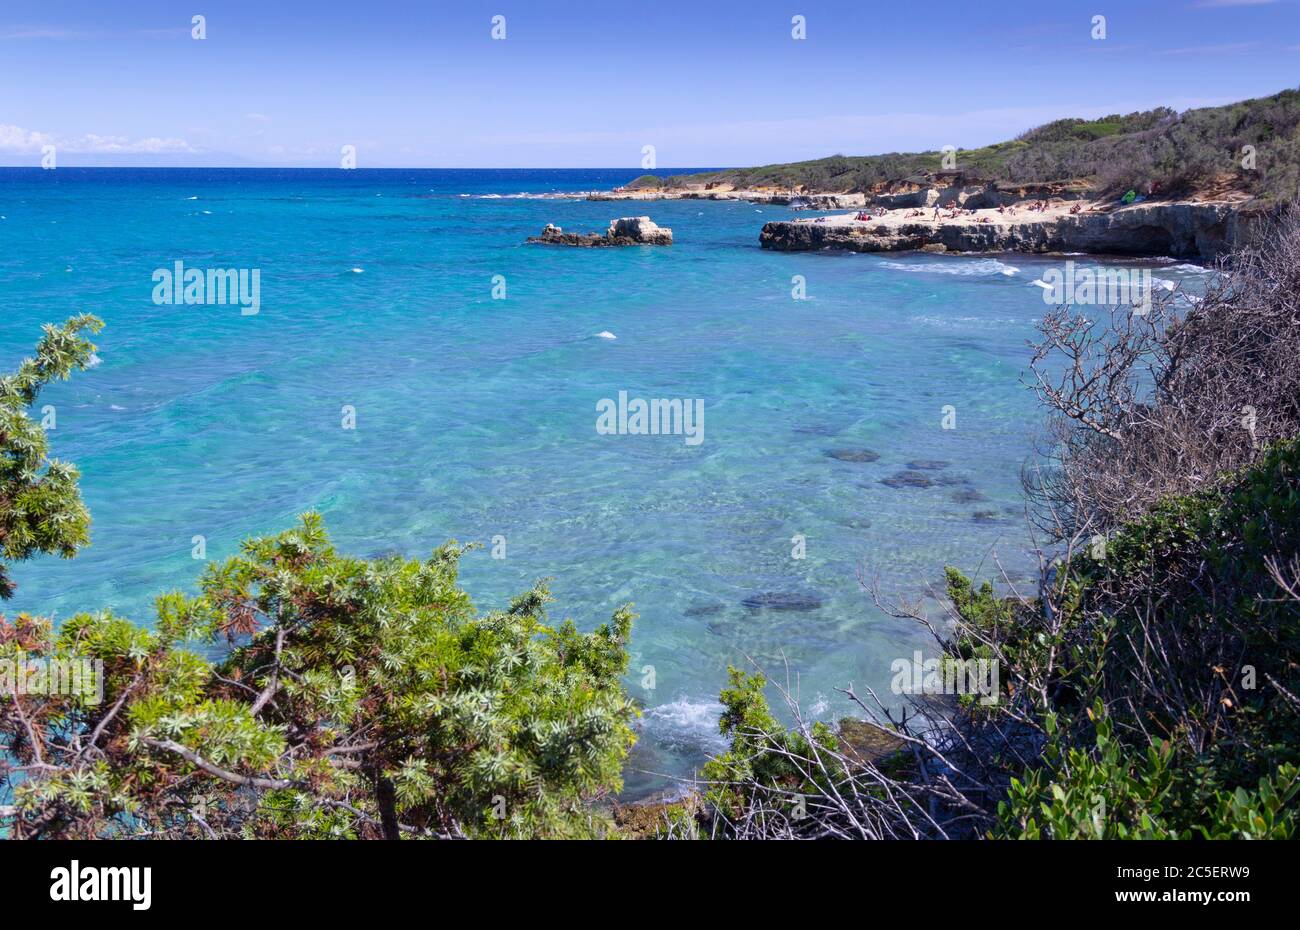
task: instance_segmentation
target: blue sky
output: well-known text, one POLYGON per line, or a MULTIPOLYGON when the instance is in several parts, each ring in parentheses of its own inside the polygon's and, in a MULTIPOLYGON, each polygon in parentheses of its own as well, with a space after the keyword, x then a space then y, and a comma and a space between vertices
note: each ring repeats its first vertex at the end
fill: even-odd
POLYGON ((1300 0, 1178 0, 1174 2, 1039 0, 901 3, 884 0, 600 3, 537 0, 447 3, 400 0, 5 0, 0 6, 0 165, 38 165, 42 145, 55 144, 60 164, 338 166, 341 145, 355 145, 358 167, 639 167, 643 145, 654 145, 660 166, 750 165, 815 157, 986 144, 1059 116, 1095 116, 1164 104, 1182 108, 1223 103, 1300 85, 1300 0), (791 17, 805 16, 807 39, 791 39, 791 17), (193 14, 206 17, 207 39, 191 38, 193 14), (506 40, 491 39, 491 18, 506 17, 506 40), (1092 39, 1092 17, 1106 16, 1106 39, 1092 39))

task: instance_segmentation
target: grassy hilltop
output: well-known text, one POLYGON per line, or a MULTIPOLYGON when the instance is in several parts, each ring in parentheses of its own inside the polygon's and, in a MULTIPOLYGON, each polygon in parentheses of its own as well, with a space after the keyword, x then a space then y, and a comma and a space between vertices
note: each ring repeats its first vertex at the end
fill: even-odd
MULTIPOLYGON (((1131 189, 1149 190, 1154 183, 1162 193, 1235 192, 1271 201, 1288 200, 1300 190, 1300 90, 1286 90, 1276 95, 1179 113, 1167 107, 1092 120, 1061 119, 1030 130, 1014 139, 975 149, 958 149, 955 163, 965 182, 980 180, 1011 186, 1080 181, 1102 193, 1131 189), (1247 146, 1254 147, 1253 163, 1247 156, 1247 146)), ((680 188, 725 184, 742 189, 773 188, 833 193, 884 192, 930 183, 942 168, 942 151, 855 156, 836 155, 809 161, 659 178, 647 174, 628 186, 680 188)))

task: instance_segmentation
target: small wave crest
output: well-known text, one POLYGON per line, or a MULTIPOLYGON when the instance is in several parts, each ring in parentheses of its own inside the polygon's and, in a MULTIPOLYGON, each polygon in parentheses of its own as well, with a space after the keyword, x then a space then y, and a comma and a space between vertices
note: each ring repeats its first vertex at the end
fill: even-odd
POLYGON ((1012 276, 1020 270, 995 258, 969 261, 960 260, 950 261, 909 262, 887 260, 882 262, 881 266, 889 269, 914 273, 925 273, 980 277, 996 275, 1012 276))
POLYGON ((492 200, 541 200, 580 199, 588 195, 583 192, 570 192, 566 193, 548 192, 519 192, 512 194, 489 193, 485 194, 459 194, 461 198, 492 200))
POLYGON ((718 726, 719 716, 725 708, 716 701, 692 701, 682 697, 675 701, 647 709, 643 716, 643 726, 647 735, 664 747, 678 750, 711 752, 726 748, 727 742, 720 732, 718 726))

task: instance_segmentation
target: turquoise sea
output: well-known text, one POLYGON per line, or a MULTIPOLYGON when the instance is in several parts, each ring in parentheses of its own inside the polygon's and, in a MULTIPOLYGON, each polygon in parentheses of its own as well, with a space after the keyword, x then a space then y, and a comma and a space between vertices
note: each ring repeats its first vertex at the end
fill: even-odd
MULTIPOLYGON (((719 746, 716 698, 728 665, 755 662, 793 685, 810 715, 831 721, 852 711, 839 686, 889 693, 890 663, 930 644, 922 630, 878 611, 864 585, 914 599, 940 583, 945 563, 992 578, 999 562, 1016 578, 1032 568, 1018 479, 1040 418, 1023 378, 1034 324, 1046 306, 1032 281, 1060 258, 777 254, 757 247, 762 223, 793 215, 786 208, 719 202, 605 203, 538 195, 617 186, 638 171, 429 171, 0 169, 0 371, 29 353, 42 323, 89 311, 105 318, 97 366, 41 396, 56 409, 55 454, 81 466, 94 543, 72 562, 48 557, 14 567, 19 595, 4 608, 65 616, 104 606, 147 623, 156 592, 196 585, 192 537, 205 536, 209 559, 230 556, 244 536, 287 529, 302 510, 322 510, 340 548, 359 555, 423 555, 448 538, 487 544, 464 560, 463 582, 481 608, 500 607, 539 577, 551 577, 556 611, 589 629, 627 600, 638 609, 629 688, 644 704, 643 734, 627 775, 629 797, 663 788, 719 746), (154 270, 185 267, 259 269, 260 312, 244 316, 236 306, 154 304, 154 270), (597 434, 597 402, 628 396, 703 401, 704 438, 597 434), (647 213, 676 234, 673 247, 585 250, 524 245, 549 221, 571 230, 603 230, 613 216, 647 213), (930 486, 885 482, 915 461, 930 486), (804 277, 807 300, 792 299, 793 276, 804 277), (356 429, 342 429, 343 407, 355 408, 356 429), (505 537, 505 559, 492 558, 492 537, 505 537), (955 429, 942 429, 945 405, 955 410, 955 429), (504 277, 505 299, 493 299, 494 276, 504 277), (771 609, 769 593, 800 609, 771 609), (792 557, 802 535, 807 557, 792 557)), ((1196 273, 1185 266, 1151 262, 1167 280, 1196 273)))

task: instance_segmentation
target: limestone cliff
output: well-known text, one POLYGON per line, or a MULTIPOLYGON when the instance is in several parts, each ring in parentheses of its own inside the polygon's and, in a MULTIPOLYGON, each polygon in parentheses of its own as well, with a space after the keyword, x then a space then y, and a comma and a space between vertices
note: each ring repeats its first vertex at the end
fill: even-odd
POLYGON ((894 218, 876 223, 840 217, 820 221, 808 220, 768 222, 759 234, 761 247, 786 251, 837 249, 864 252, 920 250, 946 252, 1078 252, 1129 255, 1163 255, 1209 262, 1228 251, 1250 225, 1233 203, 1160 202, 1135 204, 1111 210, 1007 216, 991 211, 983 217, 958 216, 894 218))

